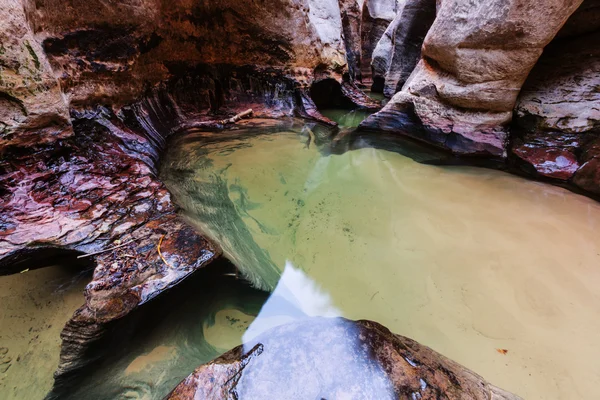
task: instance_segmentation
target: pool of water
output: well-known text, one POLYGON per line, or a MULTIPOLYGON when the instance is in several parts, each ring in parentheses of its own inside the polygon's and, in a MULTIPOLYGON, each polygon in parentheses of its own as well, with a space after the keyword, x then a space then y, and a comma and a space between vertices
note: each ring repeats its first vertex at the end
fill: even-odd
POLYGON ((596 345, 600 324, 600 204, 551 185, 529 181, 498 171, 468 167, 445 167, 421 164, 396 152, 366 147, 334 155, 311 142, 304 129, 282 129, 276 132, 237 131, 233 133, 193 132, 172 141, 160 173, 189 222, 221 244, 225 253, 255 286, 272 291, 278 287, 246 334, 249 338, 266 327, 310 315, 340 315, 352 319, 371 319, 383 324, 396 333, 411 337, 477 372, 492 383, 529 399, 588 399, 600 397, 600 347, 596 345))
POLYGON ((53 383, 53 374, 58 365, 61 341, 60 334, 65 324, 76 310, 84 304, 83 290, 90 278, 90 271, 82 273, 79 268, 60 266, 54 266, 7 276, 0 276, 0 400, 42 399, 51 388, 53 383))
POLYGON ((168 292, 133 313, 112 328, 105 345, 108 355, 99 363, 81 371, 75 380, 57 389, 49 399, 73 400, 86 399, 102 400, 127 399, 161 400, 199 365, 208 362, 241 343, 243 335, 267 299, 268 293, 255 289, 220 262, 215 262, 178 285, 177 290, 168 292))

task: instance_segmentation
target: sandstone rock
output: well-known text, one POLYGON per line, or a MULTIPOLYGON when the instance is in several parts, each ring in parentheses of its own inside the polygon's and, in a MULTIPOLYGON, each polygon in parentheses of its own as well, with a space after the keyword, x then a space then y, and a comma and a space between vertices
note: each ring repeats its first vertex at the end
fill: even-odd
MULTIPOLYGON (((559 30, 573 11, 580 5, 582 1, 552 0, 545 3, 491 0, 467 3, 455 0, 439 2, 436 18, 424 41, 421 60, 403 87, 380 113, 375 114, 365 121, 364 127, 394 127, 393 123, 380 120, 392 117, 399 118, 398 113, 403 113, 409 103, 414 107, 414 112, 427 131, 437 133, 434 143, 452 151, 477 154, 481 153, 481 143, 486 147, 485 153, 495 156, 506 156, 507 128, 518 93, 528 74, 544 48, 559 30)), ((423 140, 431 141, 430 135, 423 140)))
POLYGON ((381 325, 370 321, 350 321, 340 318, 313 318, 274 328, 247 343, 232 350, 213 361, 198 368, 166 398, 172 400, 197 399, 308 399, 400 399, 408 398, 431 399, 480 399, 507 400, 520 398, 485 382, 483 378, 428 348, 408 338, 393 334, 381 325))
POLYGON ((345 60, 340 11, 337 0, 271 0, 260 2, 251 2, 231 0, 213 0, 201 2, 168 2, 161 0, 146 0, 139 2, 122 2, 111 0, 73 1, 66 5, 60 0, 27 1, 27 15, 64 89, 69 95, 73 106, 81 107, 98 103, 124 105, 140 97, 147 83, 153 84, 166 80, 179 70, 192 68, 199 63, 216 64, 315 68, 319 66, 332 70, 343 68, 345 60))
POLYGON ((563 134, 556 132, 548 132, 541 134, 529 134, 522 138, 516 138, 513 144, 511 151, 517 165, 521 170, 529 175, 534 176, 539 175, 547 178, 551 178, 566 182, 569 181, 580 166, 577 155, 579 146, 581 146, 581 138, 576 135, 563 134))
POLYGON ((360 37, 361 43, 361 62, 360 66, 362 82, 365 84, 372 84, 372 71, 371 66, 374 50, 377 44, 384 34, 387 28, 394 19, 396 15, 398 4, 398 0, 366 0, 363 5, 360 37))
POLYGON ((600 29, 600 0, 584 0, 580 7, 574 12, 556 36, 558 38, 572 37, 594 32, 600 29))
POLYGON ((346 60, 348 67, 349 79, 353 81, 362 81, 361 68, 362 57, 361 38, 362 23, 361 18, 362 14, 361 5, 362 1, 356 0, 339 0, 340 13, 342 22, 344 40, 346 52, 346 60))
POLYGON ((393 38, 400 21, 400 18, 394 18, 390 23, 374 47, 371 57, 371 63, 370 67, 371 73, 372 89, 374 92, 383 93, 385 84, 385 78, 390 67, 392 54, 393 54, 393 38))
POLYGON ((584 190, 595 193, 600 192, 600 180, 596 179, 596 173, 592 170, 596 164, 593 160, 596 154, 594 142, 600 131, 600 94, 597 89, 600 78, 600 51, 591 43, 597 43, 600 39, 599 32, 580 36, 557 39, 547 47, 524 85, 515 108, 514 129, 522 134, 513 141, 512 152, 518 161, 520 168, 533 173, 567 182, 576 175, 573 183, 584 190))
POLYGON ((14 0, 0 2, 0 12, 3 16, 0 21, 0 151, 6 144, 23 145, 52 140, 57 137, 64 137, 71 134, 68 109, 57 81, 54 77, 47 59, 29 26, 21 2, 14 0))
POLYGON ((174 285, 211 261, 220 254, 220 250, 181 221, 166 189, 156 178, 154 166, 159 148, 153 139, 136 131, 105 109, 92 114, 82 115, 75 120, 74 135, 52 143, 30 148, 31 153, 5 153, 6 158, 0 161, 0 182, 2 189, 0 201, 0 274, 20 271, 20 264, 36 254, 50 254, 57 249, 71 250, 75 254, 101 252, 94 257, 96 265, 92 281, 86 288, 86 302, 65 327, 58 376, 72 371, 88 361, 86 355, 90 347, 103 333, 106 324, 122 317, 174 285), (161 255, 156 249, 161 243, 161 255))
MULTIPOLYGON (((435 0, 419 0, 417 1, 406 1, 400 2, 399 9, 394 21, 390 26, 392 30, 391 34, 392 40, 391 53, 387 57, 389 58, 387 70, 385 74, 385 85, 383 91, 387 97, 391 97, 400 90, 414 69, 421 55, 421 49, 424 39, 434 20, 436 15, 436 4, 435 0)), ((385 42, 381 44, 385 46, 385 42)))
POLYGON ((600 32, 558 40, 547 47, 523 87, 515 108, 517 125, 521 128, 530 131, 555 131, 569 133, 580 133, 600 129, 600 93, 598 86, 600 79, 600 50, 596 44, 600 42, 600 32))

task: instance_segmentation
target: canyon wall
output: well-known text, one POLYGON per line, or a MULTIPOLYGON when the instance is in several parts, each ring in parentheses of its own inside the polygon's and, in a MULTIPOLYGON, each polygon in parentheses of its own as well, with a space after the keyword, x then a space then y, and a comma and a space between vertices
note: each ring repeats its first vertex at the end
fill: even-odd
MULTIPOLYGON (((402 131, 407 135, 426 141, 460 154, 486 154, 490 156, 506 157, 509 126, 517 97, 525 80, 546 46, 582 1, 554 0, 539 2, 490 0, 482 2, 469 2, 444 0, 437 2, 435 18, 424 39, 418 63, 402 87, 382 110, 363 123, 363 127, 382 130, 402 131)), ((400 36, 398 40, 406 42, 406 38, 400 36)), ((402 53, 410 53, 409 48, 402 53)), ((400 26, 395 31, 402 31, 400 26)))
POLYGON ((299 116, 333 124, 319 113, 317 106, 378 107, 357 88, 370 87, 392 97, 385 107, 363 122, 361 129, 403 134, 461 155, 506 159, 524 173, 570 184, 588 192, 600 194, 600 143, 597 139, 599 115, 598 0, 586 0, 574 15, 582 0, 486 0, 466 2, 458 0, 134 0, 0 0, 0 223, 0 274, 17 272, 31 257, 65 252, 70 255, 97 252, 94 279, 86 290, 86 303, 65 328, 60 375, 79 369, 90 344, 102 336, 107 324, 121 318, 219 256, 220 249, 189 228, 180 218, 169 194, 155 175, 168 136, 210 120, 219 120, 250 107, 258 117, 299 116))

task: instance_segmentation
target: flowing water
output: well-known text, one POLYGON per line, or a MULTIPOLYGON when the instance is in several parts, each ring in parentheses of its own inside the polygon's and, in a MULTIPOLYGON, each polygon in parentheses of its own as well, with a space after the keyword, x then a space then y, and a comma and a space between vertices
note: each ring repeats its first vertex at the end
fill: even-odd
MULTIPOLYGON (((546 184, 529 181, 498 171, 468 167, 423 165, 396 152, 366 147, 334 155, 315 144, 305 127, 265 131, 197 132, 173 140, 162 167, 162 176, 190 222, 219 243, 227 255, 258 288, 277 289, 253 325, 271 326, 307 315, 342 315, 351 319, 371 319, 431 347, 476 372, 494 384, 530 399, 600 399, 600 346, 596 346, 600 324, 600 205, 589 199, 546 184)), ((255 335, 251 327, 245 338, 255 335)))

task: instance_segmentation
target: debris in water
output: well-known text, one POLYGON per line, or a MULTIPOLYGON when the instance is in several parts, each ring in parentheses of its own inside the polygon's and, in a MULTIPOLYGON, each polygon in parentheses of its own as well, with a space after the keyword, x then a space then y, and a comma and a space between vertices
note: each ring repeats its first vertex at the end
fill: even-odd
POLYGON ((29 268, 26 269, 19 272, 22 273, 20 274, 25 273, 29 271, 29 268))
POLYGON ((506 355, 508 352, 508 350, 506 349, 496 349, 497 352, 501 354, 506 355))

